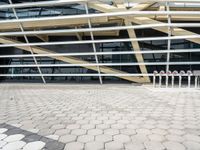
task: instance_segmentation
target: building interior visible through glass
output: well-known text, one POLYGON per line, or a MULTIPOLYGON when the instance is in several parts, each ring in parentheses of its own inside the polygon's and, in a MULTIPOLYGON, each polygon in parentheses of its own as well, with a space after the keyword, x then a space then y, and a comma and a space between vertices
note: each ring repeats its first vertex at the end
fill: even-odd
POLYGON ((101 0, 97 1, 85 0, 58 0, 50 1, 28 0, 0 0, 0 82, 18 82, 73 83, 148 83, 152 81, 152 74, 154 70, 159 71, 179 71, 198 70, 200 66, 200 51, 199 46, 200 42, 199 29, 200 3, 191 1, 186 2, 182 1, 171 2, 158 0, 151 1, 140 0, 101 0))

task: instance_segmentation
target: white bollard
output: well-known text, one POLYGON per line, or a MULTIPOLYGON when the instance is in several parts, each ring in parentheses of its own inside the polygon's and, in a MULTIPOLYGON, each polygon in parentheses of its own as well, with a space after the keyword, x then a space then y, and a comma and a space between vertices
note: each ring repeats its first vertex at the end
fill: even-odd
POLYGON ((163 71, 164 70, 160 71, 159 78, 159 88, 161 88, 162 84, 162 76, 166 73, 163 71))
POLYGON ((174 88, 174 84, 175 80, 174 81, 175 76, 179 73, 177 71, 173 71, 172 75, 172 79, 171 84, 172 84, 172 88, 174 88))
POLYGON ((156 88, 156 77, 158 73, 159 72, 155 71, 152 73, 154 74, 153 77, 153 87, 156 88))
POLYGON ((198 76, 195 76, 195 88, 198 88, 198 76))
POLYGON ((188 76, 188 88, 192 87, 191 86, 191 78, 192 72, 188 70, 187 72, 188 76))
POLYGON ((169 75, 170 77, 172 73, 170 72, 172 71, 168 71, 166 74, 166 88, 168 88, 169 80, 169 75))
POLYGON ((182 70, 181 72, 180 70, 179 79, 179 88, 181 88, 182 84, 182 77, 185 73, 186 72, 182 70))

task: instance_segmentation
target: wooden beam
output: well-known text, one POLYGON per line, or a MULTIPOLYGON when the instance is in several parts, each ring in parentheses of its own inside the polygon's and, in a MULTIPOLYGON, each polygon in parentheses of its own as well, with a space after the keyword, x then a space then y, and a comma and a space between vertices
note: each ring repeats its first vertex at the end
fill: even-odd
MULTIPOLYGON (((79 33, 77 32, 75 33, 78 40, 81 41, 82 39, 82 33, 79 33)), ((78 27, 75 27, 75 29, 78 29, 78 27)))
MULTIPOLYGON (((138 24, 161 24, 164 22, 157 21, 153 19, 151 19, 147 17, 139 17, 127 16, 123 17, 125 16, 119 16, 119 18, 125 19, 131 22, 138 24)), ((106 12, 114 12, 118 10, 114 9, 113 10, 113 6, 107 5, 109 4, 91 3, 90 7, 99 11, 106 12)), ((182 35, 199 35, 193 32, 191 32, 181 28, 173 28, 172 35, 177 35, 175 36, 182 35)), ((165 27, 155 27, 152 29, 154 29, 161 32, 166 33, 168 33, 168 29, 165 27)), ((200 44, 200 39, 187 39, 187 40, 195 43, 200 44)), ((137 7, 139 6, 134 6, 137 7)))
MULTIPOLYGON (((89 62, 82 60, 78 58, 66 56, 59 57, 57 56, 48 56, 54 59, 62 61, 67 63, 74 64, 89 64, 89 62)), ((108 67, 104 66, 100 67, 100 69, 101 73, 111 74, 127 74, 127 72, 125 72, 108 67)), ((31 47, 34 53, 39 54, 49 54, 56 53, 52 51, 44 48, 34 46, 32 47, 31 47)), ((135 82, 142 83, 144 82, 143 78, 139 77, 134 77, 128 76, 130 77, 124 76, 120 76, 119 78, 130 81, 135 82)), ((21 42, 7 38, 3 37, 0 37, 0 43, 6 44, 21 43, 21 42)), ((97 67, 95 66, 80 66, 91 70, 97 71, 97 67)), ((17 46, 15 47, 25 51, 29 51, 30 53, 30 48, 25 46, 21 47, 19 46, 17 46)))
POLYGON ((49 40, 49 39, 48 35, 34 35, 37 37, 43 41, 46 42, 50 41, 49 40))
MULTIPOLYGON (((141 51, 140 48, 138 41, 132 41, 131 43, 134 51, 141 51)), ((135 31, 133 29, 129 29, 127 30, 130 38, 137 38, 135 31)), ((142 54, 135 54, 135 56, 137 60, 138 63, 141 63, 139 62, 143 63, 144 61, 142 54)), ((139 66, 141 73, 145 74, 149 73, 147 71, 147 69, 145 65, 139 65, 139 66)), ((132 23, 126 20, 124 21, 126 26, 131 26, 132 24, 132 23)), ((144 76, 145 83, 146 81, 147 83, 151 81, 150 80, 148 76, 144 76)))
MULTIPOLYGON (((136 51, 141 51, 140 48, 138 41, 133 41, 131 42, 133 50, 136 51)), ((127 30, 129 37, 130 38, 137 38, 135 31, 136 30, 130 29, 127 30)), ((142 54, 135 54, 135 56, 137 60, 137 62, 145 63, 144 62, 144 60, 142 54)), ((141 73, 145 74, 149 73, 147 71, 147 69, 145 65, 139 65, 139 66, 141 73)), ((150 6, 148 5, 150 4, 142 4, 144 5, 140 5, 140 7, 137 7, 136 10, 142 10, 150 6)), ((126 26, 132 26, 132 23, 129 21, 125 19, 124 22, 126 26)), ((143 77, 145 81, 145 82, 149 83, 150 82, 150 78, 147 76, 143 76, 143 77)), ((124 8, 124 10, 127 10, 124 5, 115 4, 118 6, 116 7, 120 7, 120 9, 124 8)), ((134 10, 136 9, 131 8, 134 10)))
MULTIPOLYGON (((64 26, 62 27, 78 25, 88 24, 87 19, 83 19, 84 18, 80 19, 70 19, 72 20, 61 19, 58 21, 51 21, 53 20, 47 21, 40 21, 26 22, 22 23, 22 24, 25 30, 26 29, 33 29, 40 28, 38 29, 44 28, 48 28, 53 27, 53 28, 57 27, 61 27, 64 26)), ((11 31, 9 30, 19 29, 19 27, 18 23, 3 23, 2 25, 1 23, 0 31, 7 30, 11 31)), ((91 21, 93 24, 96 24, 108 22, 108 17, 96 17, 98 18, 92 18, 91 21)))

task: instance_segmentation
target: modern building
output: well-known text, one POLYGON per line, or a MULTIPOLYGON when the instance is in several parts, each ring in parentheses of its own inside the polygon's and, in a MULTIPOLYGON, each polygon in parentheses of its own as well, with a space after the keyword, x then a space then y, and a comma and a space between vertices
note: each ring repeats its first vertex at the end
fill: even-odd
POLYGON ((200 69, 200 22, 200 0, 53 0, 42 1, 38 0, 0 0, 0 82, 23 82, 66 83, 70 82, 79 83, 119 83, 123 82, 148 83, 152 81, 153 72, 162 70, 166 72, 196 70, 200 69))

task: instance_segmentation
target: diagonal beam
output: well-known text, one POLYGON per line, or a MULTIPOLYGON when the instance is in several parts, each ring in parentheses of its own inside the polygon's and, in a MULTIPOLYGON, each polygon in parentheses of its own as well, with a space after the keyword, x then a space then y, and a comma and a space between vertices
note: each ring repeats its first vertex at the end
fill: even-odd
MULTIPOLYGON (((134 51, 141 51, 138 41, 132 41, 131 43, 134 51)), ((130 29, 127 30, 127 31, 130 38, 137 38, 135 31, 136 30, 130 29)), ((140 70, 142 74, 147 74, 147 72, 148 74, 147 69, 145 65, 139 65, 140 70)), ((144 60, 142 54, 135 54, 135 56, 138 62, 142 62, 143 64, 144 60)), ((150 4, 142 4, 144 5, 140 5, 139 8, 138 6, 136 10, 142 10, 150 6, 148 5, 150 4)), ((124 22, 126 26, 132 26, 132 22, 128 21, 129 20, 124 19, 124 22)), ((124 5, 122 5, 116 4, 118 8, 122 9, 127 10, 124 5)), ((143 76, 143 77, 145 81, 146 82, 150 82, 150 80, 149 76, 143 76)), ((134 10, 136 9, 132 8, 130 9, 134 9, 134 10)))
MULTIPOLYGON (((129 16, 125 17, 123 16, 119 16, 119 18, 125 19, 131 22, 138 24, 161 24, 164 22, 157 21, 153 19, 151 19, 147 17, 137 17, 129 16)), ((108 5, 109 4, 97 3, 90 3, 90 7, 99 11, 106 12, 115 12, 117 11, 116 7, 108 5)), ((181 35, 199 35, 195 33, 181 28, 173 28, 172 33, 172 35, 178 36, 181 35)), ((168 29, 165 27, 154 27, 153 29, 164 33, 168 33, 168 29)), ((187 39, 187 40, 195 43, 200 44, 200 39, 187 39)), ((145 4, 139 4, 136 6, 135 7, 136 9, 140 8, 144 8, 140 6, 141 5, 145 6, 145 4)), ((149 2, 147 5, 151 5, 149 2)))
MULTIPOLYGON (((82 60, 78 58, 66 56, 60 56, 62 57, 54 56, 48 56, 54 59, 62 61, 67 63, 74 64, 89 64, 89 62, 82 60)), ((106 66, 102 67, 101 67, 100 71, 103 73, 108 74, 127 74, 127 72, 125 72, 108 67, 104 67, 106 66)), ((56 52, 54 52, 44 48, 33 46, 32 49, 34 53, 39 54, 51 54, 56 52)), ((122 76, 119 77, 119 78, 134 82, 143 83, 144 81, 144 79, 140 77, 122 76)), ((6 44, 21 43, 19 41, 3 37, 0 38, 0 43, 6 44)), ((95 66, 80 66, 91 70, 97 71, 97 67, 95 66)), ((16 48, 22 49, 22 50, 30 52, 30 50, 28 46, 26 47, 27 46, 19 47, 21 46, 16 46, 16 48)))
MULTIPOLYGON (((141 51, 138 41, 132 41, 131 43, 134 51, 141 51)), ((127 30, 130 38, 137 38, 135 31, 133 29, 129 29, 127 30)), ((147 71, 147 69, 145 65, 139 65, 139 66, 141 73, 145 74, 149 73, 147 71)), ((142 54, 135 54, 135 56, 138 62, 144 62, 144 60, 142 54)), ((126 20, 124 22, 126 26, 131 26, 132 24, 132 23, 126 20)), ((150 80, 148 76, 143 76, 143 77, 146 82, 150 82, 150 80)))

